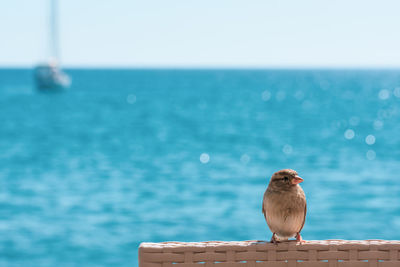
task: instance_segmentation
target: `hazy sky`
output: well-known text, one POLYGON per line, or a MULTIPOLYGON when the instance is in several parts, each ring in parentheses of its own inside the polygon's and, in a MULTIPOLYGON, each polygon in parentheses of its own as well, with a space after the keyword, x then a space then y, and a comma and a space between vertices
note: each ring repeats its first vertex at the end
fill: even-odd
MULTIPOLYGON (((374 67, 400 67, 400 0, 301 0, 249 0, 245 1, 227 0, 142 0, 60 0, 60 28, 61 58, 64 65, 72 66, 175 67, 374 67)), ((0 66, 31 66, 46 59, 48 26, 48 0, 10 0, 0 2, 0 66)))

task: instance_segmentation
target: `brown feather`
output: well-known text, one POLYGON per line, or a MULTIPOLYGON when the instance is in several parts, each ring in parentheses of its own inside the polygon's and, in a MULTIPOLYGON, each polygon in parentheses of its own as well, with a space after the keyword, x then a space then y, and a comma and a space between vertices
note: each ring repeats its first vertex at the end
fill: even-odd
POLYGON ((273 175, 267 189, 264 194, 262 208, 263 213, 270 230, 282 239, 287 239, 294 236, 301 231, 304 226, 307 211, 306 200, 304 192, 300 186, 291 182, 297 176, 297 172, 289 169, 285 169, 277 172, 273 175))

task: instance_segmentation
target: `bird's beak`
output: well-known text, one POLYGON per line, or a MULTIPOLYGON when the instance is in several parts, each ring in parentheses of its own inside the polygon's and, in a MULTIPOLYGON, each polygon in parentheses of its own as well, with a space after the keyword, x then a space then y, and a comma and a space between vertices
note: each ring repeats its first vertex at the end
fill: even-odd
POLYGON ((300 183, 304 181, 302 178, 296 175, 292 180, 293 181, 291 181, 293 185, 299 184, 300 183))

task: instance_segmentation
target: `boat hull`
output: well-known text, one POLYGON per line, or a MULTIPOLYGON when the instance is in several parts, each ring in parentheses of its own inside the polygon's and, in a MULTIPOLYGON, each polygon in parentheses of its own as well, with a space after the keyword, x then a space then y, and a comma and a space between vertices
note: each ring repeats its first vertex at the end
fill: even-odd
POLYGON ((61 90, 67 89, 70 85, 71 81, 68 75, 56 66, 48 64, 49 65, 41 65, 35 68, 34 72, 34 76, 36 84, 37 89, 46 91, 61 90))

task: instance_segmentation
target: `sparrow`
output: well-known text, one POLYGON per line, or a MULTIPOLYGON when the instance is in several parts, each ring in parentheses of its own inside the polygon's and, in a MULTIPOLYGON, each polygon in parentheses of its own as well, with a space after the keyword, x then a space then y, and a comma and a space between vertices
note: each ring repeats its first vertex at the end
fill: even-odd
POLYGON ((299 185, 303 180, 296 171, 289 169, 285 169, 274 173, 271 178, 268 186, 263 196, 262 211, 269 228, 273 234, 271 239, 271 243, 277 244, 277 242, 287 240, 292 237, 295 237, 298 242, 302 243, 302 238, 300 234, 305 222, 307 208, 306 205, 306 198, 303 190, 299 185))

